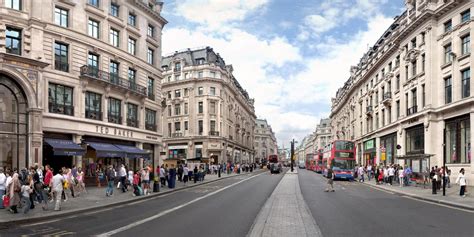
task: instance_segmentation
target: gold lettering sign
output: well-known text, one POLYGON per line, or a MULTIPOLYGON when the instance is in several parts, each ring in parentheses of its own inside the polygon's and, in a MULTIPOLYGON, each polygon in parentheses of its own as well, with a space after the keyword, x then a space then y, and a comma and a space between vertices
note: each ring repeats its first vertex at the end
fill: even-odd
POLYGON ((102 134, 118 136, 122 137, 133 138, 133 132, 128 130, 117 128, 110 128, 105 126, 101 126, 97 125, 96 128, 96 132, 102 134))

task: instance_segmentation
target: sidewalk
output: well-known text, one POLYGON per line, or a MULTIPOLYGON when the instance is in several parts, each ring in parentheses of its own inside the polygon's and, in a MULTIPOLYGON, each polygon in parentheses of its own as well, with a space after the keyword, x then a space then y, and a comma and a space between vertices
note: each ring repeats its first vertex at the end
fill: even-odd
MULTIPOLYGON (((70 215, 92 210, 97 209, 97 210, 122 204, 134 202, 162 195, 168 193, 187 188, 213 182, 219 180, 218 175, 206 175, 204 181, 195 183, 193 181, 189 182, 184 187, 184 183, 176 181, 176 188, 172 189, 165 187, 160 188, 160 192, 152 193, 146 196, 133 197, 132 190, 124 193, 119 189, 114 188, 114 192, 112 197, 105 197, 105 186, 100 187, 94 186, 86 187, 87 193, 81 193, 78 197, 72 198, 69 192, 66 193, 69 195, 67 201, 61 203, 61 211, 54 211, 54 202, 49 202, 49 210, 43 211, 41 205, 37 205, 26 214, 20 212, 16 214, 12 214, 6 209, 0 209, 0 224, 23 223, 30 221, 34 221, 51 219, 57 217, 70 215)), ((223 173, 220 179, 223 179, 238 176, 238 174, 233 173, 229 175, 223 173)), ((250 174, 250 172, 246 173, 244 172, 239 175, 246 174, 250 174)), ((258 170, 253 172, 260 172, 258 170)))
POLYGON ((322 236, 321 232, 304 200, 300 188, 298 178, 298 172, 296 168, 293 172, 289 171, 285 174, 263 207, 260 211, 247 236, 251 237, 294 236, 312 236, 322 236))
POLYGON ((374 178, 369 181, 366 180, 363 184, 364 184, 380 189, 395 193, 399 195, 409 196, 410 197, 427 201, 451 206, 470 210, 474 210, 474 186, 468 186, 467 189, 469 192, 464 198, 459 195, 459 185, 451 185, 451 188, 446 187, 446 196, 443 196, 442 187, 440 191, 437 191, 436 195, 432 194, 431 184, 426 184, 425 188, 421 185, 415 186, 415 183, 411 183, 411 185, 402 187, 397 183, 394 182, 392 186, 386 184, 382 184, 376 185, 374 178))

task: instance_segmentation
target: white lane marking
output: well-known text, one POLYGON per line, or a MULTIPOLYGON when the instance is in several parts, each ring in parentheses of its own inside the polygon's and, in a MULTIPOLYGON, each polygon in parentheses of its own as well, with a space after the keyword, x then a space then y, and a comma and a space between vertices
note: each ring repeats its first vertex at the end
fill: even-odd
POLYGON ((474 213, 474 211, 460 208, 447 205, 440 203, 433 202, 420 199, 419 199, 412 197, 403 195, 402 197, 409 199, 426 203, 434 205, 436 205, 453 209, 470 213, 474 213))
POLYGON ((139 221, 130 224, 114 230, 94 236, 101 237, 106 236, 110 236, 130 229, 161 217, 169 213, 173 212, 182 208, 189 205, 214 195, 227 189, 237 185, 241 183, 254 178, 263 174, 265 173, 260 173, 262 174, 255 175, 247 178, 235 183, 202 196, 188 202, 167 210, 161 212, 157 214, 139 221))

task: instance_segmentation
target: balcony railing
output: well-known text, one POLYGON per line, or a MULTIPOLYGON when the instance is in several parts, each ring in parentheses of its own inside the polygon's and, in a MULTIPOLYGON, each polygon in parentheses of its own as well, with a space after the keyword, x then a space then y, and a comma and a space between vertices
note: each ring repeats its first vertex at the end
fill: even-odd
POLYGON ((138 94, 142 96, 147 96, 147 88, 130 81, 130 80, 118 77, 117 74, 107 72, 100 70, 96 67, 88 66, 86 65, 81 67, 80 73, 81 77, 85 77, 94 79, 105 82, 109 84, 117 86, 128 90, 138 94))
POLYGON ((72 115, 74 114, 74 106, 70 105, 58 104, 50 102, 48 105, 50 114, 51 113, 55 113, 59 114, 72 115))
POLYGON ((133 118, 127 118, 127 126, 133 127, 137 127, 138 129, 138 124, 139 124, 138 120, 133 118))
POLYGON ((55 61, 55 62, 54 66, 55 70, 63 71, 64 72, 68 72, 69 70, 69 64, 67 62, 63 62, 55 61))
POLYGON ((102 120, 102 113, 101 111, 87 110, 86 108, 85 113, 85 118, 90 119, 98 120, 102 120))
POLYGON ((145 128, 146 130, 155 131, 157 130, 157 128, 156 124, 150 124, 146 123, 145 126, 145 128))
POLYGON ((176 138, 183 137, 183 133, 181 132, 175 132, 171 134, 171 137, 176 138))
POLYGON ((368 115, 372 114, 373 110, 373 107, 371 106, 367 106, 366 109, 366 114, 368 115))
POLYGON ((209 136, 219 136, 219 132, 217 131, 209 131, 209 136))
POLYGON ((412 106, 412 107, 407 109, 407 116, 417 113, 417 106, 415 105, 416 106, 412 106))
POLYGON ((122 117, 118 115, 114 115, 109 113, 108 116, 108 122, 112 123, 121 124, 122 124, 122 117))

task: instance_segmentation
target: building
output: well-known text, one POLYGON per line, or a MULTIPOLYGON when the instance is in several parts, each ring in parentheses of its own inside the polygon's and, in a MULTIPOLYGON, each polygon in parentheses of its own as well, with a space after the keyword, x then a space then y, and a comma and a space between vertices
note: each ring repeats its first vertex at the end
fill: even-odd
POLYGON ((332 142, 331 121, 329 118, 325 118, 320 120, 320 122, 316 127, 316 129, 314 133, 314 151, 321 149, 323 149, 328 143, 332 142))
POLYGON ((357 145, 357 162, 364 164, 370 163, 383 164, 398 163, 411 166, 416 173, 424 172, 432 166, 443 166, 443 159, 455 175, 462 168, 466 169, 468 180, 473 181, 474 164, 471 159, 471 150, 474 116, 474 99, 470 89, 473 85, 470 79, 471 75, 470 68, 474 66, 471 53, 472 45, 470 37, 474 32, 474 18, 470 16, 474 6, 474 1, 463 0, 429 1, 412 0, 406 1, 406 11, 396 17, 393 23, 368 52, 364 54, 358 65, 351 68, 351 75, 332 101, 331 119, 334 139, 353 139, 357 145))
POLYGON ((253 146, 254 142, 255 117, 254 101, 242 87, 233 75, 233 65, 226 65, 222 57, 210 47, 197 49, 189 49, 171 54, 163 58, 162 64, 163 76, 162 89, 166 107, 163 114, 165 161, 175 163, 192 161, 216 163, 221 162, 253 162, 254 152, 253 146))
POLYGON ((270 125, 268 124, 266 119, 257 119, 256 122, 254 132, 254 138, 255 158, 255 162, 258 163, 265 162, 268 158, 269 155, 278 155, 278 144, 274 133, 270 125))
POLYGON ((0 7, 2 22, 0 28, 0 78, 0 167, 19 168, 39 164, 49 164, 56 170, 63 166, 76 165, 85 168, 87 176, 93 174, 99 166, 124 162, 133 169, 146 164, 156 164, 162 137, 158 117, 161 112, 160 95, 161 72, 158 66, 161 60, 161 30, 167 22, 161 15, 162 3, 149 0, 112 1, 82 0, 78 1, 60 0, 5 0, 0 7))

